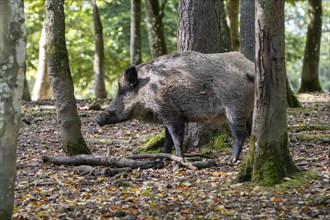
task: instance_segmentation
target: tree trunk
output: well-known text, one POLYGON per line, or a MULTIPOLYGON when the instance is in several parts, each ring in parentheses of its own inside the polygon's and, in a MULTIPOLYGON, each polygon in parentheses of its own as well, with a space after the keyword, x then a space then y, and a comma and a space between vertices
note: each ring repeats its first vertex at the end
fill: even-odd
POLYGON ((240 47, 240 42, 239 37, 240 39, 239 30, 239 21, 238 17, 239 13, 239 0, 227 0, 226 3, 226 11, 229 19, 229 23, 231 39, 231 46, 232 50, 237 51, 239 51, 240 47))
POLYGON ((31 101, 31 96, 28 83, 26 76, 26 64, 25 62, 23 70, 24 72, 24 84, 23 91, 22 100, 27 101, 31 101))
POLYGON ((226 15, 223 2, 214 0, 204 1, 194 0, 188 1, 180 0, 178 7, 178 33, 177 40, 178 38, 177 50, 179 51, 192 50, 207 53, 216 53, 230 51, 231 49, 231 43, 229 29, 226 19, 226 15))
POLYGON ((92 1, 93 9, 93 15, 94 31, 95 45, 94 64, 93 68, 94 72, 94 89, 96 98, 98 98, 102 99, 107 97, 107 92, 105 87, 105 83, 104 79, 105 75, 104 64, 104 50, 103 33, 103 29, 100 17, 98 12, 98 8, 95 0, 92 1))
MULTIPOLYGON (((164 31, 162 20, 163 16, 163 11, 159 7, 159 0, 145 0, 145 8, 147 25, 149 41, 152 57, 154 58, 158 57, 167 53, 164 31)), ((164 5, 165 3, 167 1, 164 1, 164 5)))
POLYGON ((261 183, 263 185, 272 185, 281 182, 283 178, 298 170, 294 163, 289 150, 288 145, 287 117, 286 110, 287 103, 286 90, 285 50, 284 33, 284 0, 256 0, 256 24, 256 80, 255 101, 251 142, 251 147, 242 165, 238 175, 238 181, 245 181, 249 180, 261 183))
POLYGON ((141 39, 141 0, 131 0, 131 14, 130 35, 130 61, 131 65, 137 65, 141 63, 142 62, 141 39))
POLYGON ((24 8, 22 0, 9 0, 5 1, 0 1, 0 219, 12 219, 12 215, 14 203, 14 192, 16 177, 16 154, 18 133, 20 118, 20 104, 22 96, 24 79, 24 70, 26 55, 26 34, 24 22, 24 8))
MULTIPOLYGON (((226 22, 226 16, 223 1, 211 0, 206 1, 194 0, 188 1, 180 0, 178 10, 178 43, 177 47, 178 51, 192 50, 207 53, 216 53, 229 51, 231 47, 230 35, 228 26, 226 22)), ((195 123, 189 123, 186 128, 185 141, 185 146, 193 147, 207 145, 214 141, 214 137, 218 133, 219 129, 215 129, 208 126, 195 123)))
MULTIPOLYGON (((243 54, 249 59, 253 62, 255 62, 255 0, 241 0, 240 3, 240 50, 242 54, 243 54)), ((289 84, 287 79, 286 78, 287 86, 287 102, 289 107, 301 107, 301 105, 299 101, 292 90, 289 84)))
POLYGON ((50 78, 55 100, 58 121, 60 125, 60 129, 62 137, 63 147, 64 152, 68 155, 87 154, 91 153, 86 144, 81 132, 81 122, 77 113, 76 100, 74 96, 74 91, 73 84, 68 61, 68 54, 65 41, 65 33, 64 10, 63 6, 64 0, 46 0, 46 27, 47 49, 47 70, 50 78))
POLYGON ((322 92, 322 89, 320 85, 319 78, 319 66, 320 52, 320 48, 322 29, 322 0, 308 0, 308 14, 309 20, 308 25, 307 36, 304 55, 302 72, 301 85, 299 91, 300 93, 307 92, 322 92))
POLYGON ((244 57, 246 57, 253 62, 255 62, 255 0, 241 0, 240 3, 240 52, 246 56, 244 57))
POLYGON ((45 25, 44 23, 42 30, 41 36, 39 42, 39 54, 38 69, 35 83, 32 92, 32 100, 42 100, 49 99, 51 96, 51 88, 48 76, 47 69, 47 65, 46 44, 46 34, 45 25))

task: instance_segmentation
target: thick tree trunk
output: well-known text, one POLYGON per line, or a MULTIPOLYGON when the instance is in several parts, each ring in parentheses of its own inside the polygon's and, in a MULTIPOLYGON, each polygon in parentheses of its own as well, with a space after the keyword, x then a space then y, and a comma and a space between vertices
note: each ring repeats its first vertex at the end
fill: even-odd
POLYGON ((141 63, 142 62, 142 58, 141 43, 142 42, 141 35, 141 0, 131 0, 131 14, 130 35, 130 61, 131 65, 137 65, 141 63))
POLYGON ((64 10, 63 6, 64 0, 46 0, 46 25, 47 47, 47 70, 50 78, 55 100, 58 121, 60 125, 60 129, 62 137, 63 147, 64 152, 68 155, 85 154, 89 154, 91 153, 86 144, 81 132, 81 122, 77 113, 76 100, 74 96, 74 92, 73 83, 69 67, 68 58, 68 54, 65 41, 65 33, 64 10))
POLYGON ((230 51, 231 49, 231 43, 229 29, 226 19, 226 15, 224 7, 223 1, 210 0, 208 1, 191 0, 191 1, 180 0, 178 8, 178 33, 177 40, 178 38, 177 50, 179 51, 192 50, 207 53, 216 53, 230 51))
POLYGON ((263 185, 272 185, 280 182, 287 176, 297 170, 290 153, 288 146, 287 118, 286 109, 287 104, 286 89, 285 53, 284 30, 284 0, 256 0, 256 23, 256 79, 255 102, 251 143, 251 147, 242 165, 238 175, 238 181, 245 181, 249 180, 261 183, 263 185))
POLYGON ((301 86, 299 90, 300 93, 307 92, 322 92, 322 89, 320 85, 319 78, 319 66, 320 52, 320 48, 322 29, 322 0, 308 0, 308 14, 309 20, 308 24, 307 37, 305 47, 302 74, 301 82, 301 86))
POLYGON ((96 98, 98 98, 102 99, 107 97, 107 90, 106 92, 104 77, 105 79, 104 58, 104 50, 103 33, 103 29, 100 17, 98 12, 98 8, 95 0, 92 1, 93 9, 93 17, 94 31, 95 45, 94 64, 93 68, 94 72, 94 89, 96 98))
POLYGON ((32 92, 32 100, 42 100, 49 99, 51 96, 51 88, 48 76, 47 69, 47 65, 46 44, 46 34, 45 25, 44 23, 42 30, 41 36, 39 42, 39 54, 38 69, 35 83, 32 92))
MULTIPOLYGON (((177 47, 178 51, 192 50, 207 53, 216 53, 229 51, 231 47, 230 35, 228 26, 226 22, 226 15, 223 1, 211 0, 206 1, 194 0, 189 1, 181 0, 179 1, 178 18, 178 43, 177 47)), ((205 125, 201 125, 194 123, 189 123, 186 130, 185 146, 192 147, 207 145, 214 141, 214 137, 218 133, 219 129, 215 129, 205 125)))
POLYGON ((164 11, 160 10, 159 4, 159 0, 145 0, 145 8, 147 25, 149 41, 152 57, 154 58, 158 57, 167 53, 166 43, 165 38, 163 25, 162 20, 163 16, 163 12, 164 11))
POLYGON ((8 0, 6 1, 0 1, 0 219, 12 219, 12 214, 14 203, 14 192, 16 177, 16 155, 18 132, 20 117, 20 105, 23 89, 24 73, 26 53, 25 48, 25 44, 26 34, 24 22, 24 8, 22 0, 8 0))
POLYGON ((238 19, 239 13, 239 7, 240 1, 238 0, 227 0, 226 3, 226 11, 229 19, 229 23, 231 38, 231 46, 232 50, 237 51, 239 51, 240 47, 240 43, 239 24, 239 17, 238 19))
MULTIPOLYGON (((253 62, 255 62, 255 0, 241 0, 240 3, 240 50, 242 54, 243 54, 249 59, 253 62)), ((301 107, 301 105, 299 101, 292 90, 289 84, 287 79, 286 78, 287 86, 287 102, 289 107, 301 107)))

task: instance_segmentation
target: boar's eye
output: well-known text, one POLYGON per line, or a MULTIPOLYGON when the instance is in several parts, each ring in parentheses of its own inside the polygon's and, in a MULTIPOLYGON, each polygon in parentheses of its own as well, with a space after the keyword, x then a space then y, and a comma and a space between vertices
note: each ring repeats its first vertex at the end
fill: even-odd
POLYGON ((133 67, 130 67, 125 71, 124 78, 129 85, 131 87, 135 87, 138 83, 138 74, 136 70, 135 66, 131 66, 133 67))

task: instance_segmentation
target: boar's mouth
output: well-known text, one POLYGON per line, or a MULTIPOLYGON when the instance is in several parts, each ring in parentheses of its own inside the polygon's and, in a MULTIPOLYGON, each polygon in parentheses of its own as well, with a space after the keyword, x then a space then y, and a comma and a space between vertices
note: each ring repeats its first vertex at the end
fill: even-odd
POLYGON ((102 127, 103 126, 110 124, 114 124, 126 121, 128 120, 125 120, 119 119, 115 112, 107 110, 102 113, 101 114, 96 120, 97 124, 102 127))

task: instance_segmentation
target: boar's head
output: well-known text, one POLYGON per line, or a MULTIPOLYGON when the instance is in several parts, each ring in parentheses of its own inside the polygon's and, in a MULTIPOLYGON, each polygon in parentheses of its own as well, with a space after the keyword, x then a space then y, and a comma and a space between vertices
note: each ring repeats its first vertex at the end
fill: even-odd
POLYGON ((96 120, 99 125, 102 126, 109 124, 113 124, 126 121, 131 119, 133 109, 136 102, 137 97, 139 88, 139 81, 137 71, 134 65, 126 70, 124 74, 119 77, 118 82, 118 89, 117 93, 115 97, 110 104, 101 114, 96 120))

